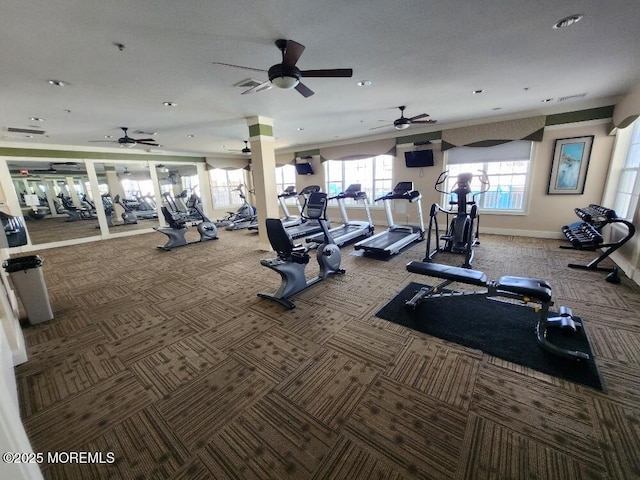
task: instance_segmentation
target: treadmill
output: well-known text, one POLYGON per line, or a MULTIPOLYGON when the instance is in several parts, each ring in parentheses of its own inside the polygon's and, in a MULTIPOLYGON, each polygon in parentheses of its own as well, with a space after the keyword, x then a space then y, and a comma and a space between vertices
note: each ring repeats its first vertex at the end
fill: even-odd
MULTIPOLYGON (((299 196, 295 189, 295 186, 288 186, 282 193, 278 194, 278 200, 280 207, 286 216, 280 220, 285 228, 299 225, 307 221, 302 215, 302 207, 299 200, 299 196), (298 216, 292 216, 289 211, 286 201, 289 198, 295 198, 295 203, 300 215, 298 216)), ((249 226, 248 230, 259 230, 259 223, 257 220, 249 226)))
POLYGON ((421 203, 421 194, 417 191, 413 190, 413 182, 399 182, 391 193, 390 192, 379 198, 373 201, 383 200, 388 224, 388 229, 361 241, 354 245, 354 250, 363 250, 367 253, 371 253, 381 256, 389 256, 397 254, 403 248, 415 242, 423 241, 425 232, 421 203), (404 200, 416 205, 419 223, 419 226, 409 225, 395 224, 392 214, 391 207, 391 203, 395 200, 404 200))
MULTIPOLYGON (((322 227, 319 220, 315 219, 311 219, 302 224, 289 227, 285 229, 287 233, 292 239, 296 239, 316 234, 322 232, 322 227)), ((304 188, 300 191, 299 196, 305 197, 305 206, 312 193, 320 192, 321 188, 316 185, 311 185, 304 188)))
MULTIPOLYGON (((361 191, 361 184, 352 184, 344 191, 328 200, 335 199, 338 203, 343 223, 342 225, 331 229, 329 231, 335 243, 340 247, 354 240, 364 237, 369 237, 373 234, 374 228, 366 192, 361 191), (368 221, 349 221, 345 206, 345 201, 348 197, 357 201, 362 200, 363 202, 368 221)), ((324 240, 324 234, 320 233, 306 238, 306 242, 322 243, 324 240)))

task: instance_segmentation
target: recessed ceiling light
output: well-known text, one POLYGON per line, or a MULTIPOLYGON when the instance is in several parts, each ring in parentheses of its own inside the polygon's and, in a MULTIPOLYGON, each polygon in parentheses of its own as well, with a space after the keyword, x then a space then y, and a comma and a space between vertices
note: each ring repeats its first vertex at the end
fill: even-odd
POLYGON ((70 84, 71 83, 64 81, 51 79, 47 82, 51 85, 60 87, 69 86, 70 84))
POLYGON ((356 83, 357 86, 362 87, 367 86, 371 86, 372 84, 373 83, 369 80, 361 80, 356 83))
POLYGON ((191 134, 188 134, 188 138, 194 138, 195 135, 191 134))
POLYGON ((576 23, 582 19, 583 18, 583 14, 574 14, 563 18, 557 22, 553 25, 553 29, 558 29, 567 27, 572 25, 576 23))
POLYGON ((43 118, 37 117, 30 117, 30 120, 34 121, 43 122, 44 120, 43 118))
POLYGON ((298 127, 297 129, 298 131, 302 131, 305 129, 301 127, 298 127))
POLYGON ((163 105, 168 107, 172 107, 177 106, 177 103, 169 101, 165 101, 164 103, 163 101, 163 105))
POLYGON ((476 94, 480 94, 484 92, 482 89, 477 89, 479 90, 475 90, 471 93, 476 94))
POLYGON ((542 103, 547 103, 553 101, 553 98, 549 98, 542 100, 542 103))
POLYGON ((29 138, 33 138, 33 135, 27 135, 24 137, 29 138))
POLYGON ((111 135, 106 135, 105 134, 104 138, 110 139, 114 137, 111 135))

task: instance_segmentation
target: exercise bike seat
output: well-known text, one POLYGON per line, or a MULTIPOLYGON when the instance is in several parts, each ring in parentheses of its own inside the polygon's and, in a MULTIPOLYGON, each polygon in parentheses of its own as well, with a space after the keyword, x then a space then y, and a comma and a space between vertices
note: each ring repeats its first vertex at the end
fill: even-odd
POLYGON ((174 217, 165 206, 162 206, 161 209, 166 222, 168 223, 170 227, 176 230, 180 230, 185 228, 185 223, 183 220, 179 220, 174 217))
POLYGON ((486 286, 487 280, 486 274, 481 271, 446 265, 426 262, 413 261, 406 264, 406 269, 410 272, 457 282, 479 286, 486 286))
POLYGON ((265 222, 267 233, 271 246, 276 252, 279 259, 292 261, 296 263, 305 264, 309 262, 309 256, 305 247, 294 244, 291 238, 279 218, 267 218, 265 222))
POLYGON ((499 290, 534 298, 542 302, 547 303, 551 302, 552 296, 552 292, 550 284, 545 280, 541 279, 510 276, 503 276, 498 279, 495 286, 499 290))

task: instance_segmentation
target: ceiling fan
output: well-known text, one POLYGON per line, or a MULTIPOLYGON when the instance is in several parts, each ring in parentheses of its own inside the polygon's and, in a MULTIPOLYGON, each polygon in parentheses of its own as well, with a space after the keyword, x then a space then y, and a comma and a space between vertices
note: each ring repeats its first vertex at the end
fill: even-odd
MULTIPOLYGON (((406 108, 406 106, 399 106, 401 113, 401 117, 393 121, 393 125, 395 129, 399 130, 403 130, 407 128, 413 124, 433 124, 437 122, 437 120, 421 120, 424 118, 429 117, 429 115, 425 113, 414 116, 408 118, 404 116, 404 111, 406 108)), ((369 129, 374 130, 380 128, 385 128, 391 125, 383 125, 385 126, 376 127, 369 129)))
POLYGON ((248 141, 244 141, 245 147, 240 150, 228 150, 226 151, 233 152, 239 152, 243 154, 244 155, 251 155, 252 152, 248 144, 248 141))
POLYGON ((99 143, 117 143, 123 146, 133 147, 137 144, 151 146, 159 146, 155 139, 151 138, 134 139, 134 138, 128 136, 128 127, 119 127, 123 130, 124 136, 119 138, 115 141, 105 140, 90 140, 90 142, 99 143))
POLYGON ((282 89, 290 89, 294 88, 306 98, 314 94, 314 92, 300 81, 301 77, 352 77, 353 71, 351 68, 339 69, 299 70, 296 64, 304 50, 305 46, 292 40, 279 39, 275 41, 276 47, 281 51, 282 57, 282 62, 272 66, 267 70, 219 62, 211 62, 214 64, 228 66, 250 70, 263 72, 267 72, 269 80, 263 83, 253 87, 243 93, 243 94, 255 92, 268 89, 270 84, 282 89))
POLYGON ((42 174, 54 174, 58 171, 56 167, 54 166, 59 165, 72 166, 76 166, 79 164, 76 162, 55 162, 53 163, 49 163, 49 168, 45 170, 34 170, 30 171, 33 173, 42 174))

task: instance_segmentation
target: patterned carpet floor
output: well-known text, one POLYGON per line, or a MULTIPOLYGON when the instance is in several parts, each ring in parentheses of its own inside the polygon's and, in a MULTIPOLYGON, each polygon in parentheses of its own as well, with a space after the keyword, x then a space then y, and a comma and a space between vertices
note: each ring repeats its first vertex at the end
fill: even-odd
MULTIPOLYGON (((502 275, 541 277, 552 282, 555 305, 566 305, 586 321, 606 393, 566 381, 376 318, 375 313, 411 281, 426 283, 424 277, 406 272, 405 263, 424 257, 424 241, 385 262, 354 254, 353 247, 343 248, 342 266, 347 271, 295 295, 293 311, 255 296, 258 291, 276 291, 280 276, 258 263, 274 255, 258 250, 256 235, 245 231, 222 231, 218 240, 167 251, 155 249, 166 237, 153 233, 40 251, 55 320, 24 329, 30 361, 16 368, 22 419, 35 452, 75 451, 114 452, 113 464, 43 464, 43 475, 51 479, 415 479, 638 479, 640 470, 640 289, 625 278, 619 286, 605 282, 603 273, 568 269, 567 262, 588 263, 594 253, 558 249, 559 240, 484 235, 473 266, 495 279, 502 275)), ((459 264, 462 258, 442 254, 441 263, 459 264)), ((309 277, 318 271, 313 259, 307 269, 309 277)))

